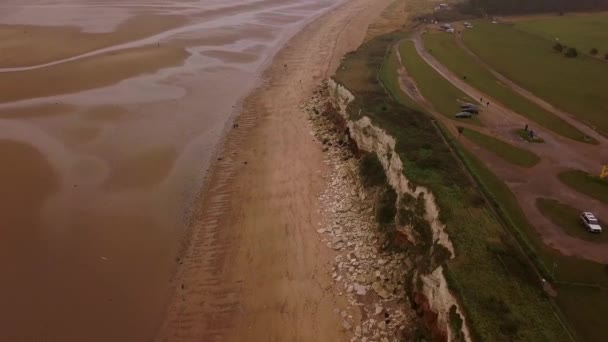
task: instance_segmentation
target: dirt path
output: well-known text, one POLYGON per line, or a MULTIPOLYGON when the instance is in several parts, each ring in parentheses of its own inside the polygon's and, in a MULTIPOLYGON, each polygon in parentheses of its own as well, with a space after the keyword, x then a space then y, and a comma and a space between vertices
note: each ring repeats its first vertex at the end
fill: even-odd
POLYGON ((333 309, 345 307, 345 300, 339 296, 328 273, 334 253, 319 241, 316 231, 319 215, 318 195, 325 185, 325 168, 320 144, 312 137, 305 115, 298 107, 311 95, 313 87, 335 70, 343 54, 357 47, 364 38, 367 27, 391 1, 351 0, 314 22, 287 44, 267 72, 267 83, 245 101, 244 111, 237 120, 238 126, 228 135, 222 156, 212 173, 207 193, 201 200, 201 213, 194 221, 190 246, 186 252, 175 280, 175 294, 157 340, 162 341, 337 341, 349 339, 340 319, 333 309))
MULTIPOLYGON (((484 108, 480 118, 487 128, 475 129, 536 153, 542 159, 540 163, 531 168, 516 167, 484 149, 464 139, 461 140, 466 147, 484 161, 491 171, 504 180, 507 185, 516 196, 521 207, 528 219, 535 227, 545 243, 565 255, 573 255, 594 261, 604 263, 608 262, 608 251, 605 244, 594 243, 578 239, 568 235, 559 227, 555 225, 538 210, 535 204, 536 199, 540 197, 553 198, 576 208, 592 211, 603 217, 608 217, 608 209, 603 203, 571 189, 562 184, 556 176, 561 172, 573 168, 587 171, 592 173, 601 168, 600 161, 608 158, 608 150, 604 139, 600 140, 600 145, 591 145, 578 142, 562 137, 542 128, 533 127, 546 142, 543 144, 534 144, 526 142, 512 132, 522 127, 528 120, 480 91, 470 86, 442 65, 424 49, 420 35, 414 37, 415 48, 423 59, 452 84, 474 99, 482 98, 486 101, 490 101, 490 106, 484 108)), ((449 128, 456 135, 456 126, 461 124, 442 115, 433 109, 425 99, 422 106, 449 128)), ((414 81, 407 77, 407 70, 401 70, 402 88, 407 92, 412 92, 411 87, 414 81)), ((422 95, 418 93, 417 100, 423 99, 422 95)))

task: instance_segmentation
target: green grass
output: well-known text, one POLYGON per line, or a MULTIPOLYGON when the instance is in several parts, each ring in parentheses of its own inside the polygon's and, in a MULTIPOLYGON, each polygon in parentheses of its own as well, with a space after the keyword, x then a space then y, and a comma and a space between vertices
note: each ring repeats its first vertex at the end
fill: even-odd
POLYGON ((545 141, 537 136, 536 136, 533 138, 531 138, 529 132, 524 129, 519 129, 515 130, 515 132, 518 136, 527 141, 533 143, 544 143, 545 141))
POLYGON ((601 328, 605 325, 606 317, 604 313, 608 312, 608 291, 595 288, 585 288, 566 286, 561 286, 559 290, 559 295, 557 298, 558 306, 565 308, 571 308, 567 311, 563 311, 565 315, 574 326, 580 327, 579 338, 580 341, 606 341, 606 334, 605 329, 601 328), (593 307, 593 311, 588 309, 593 307))
POLYGON ((597 176, 590 175, 584 171, 576 170, 571 170, 560 173, 558 177, 562 183, 579 192, 594 198, 605 203, 608 203, 608 181, 601 179, 597 176))
POLYGON ((527 150, 520 148, 497 139, 470 129, 465 129, 463 135, 470 140, 479 146, 487 150, 508 162, 522 167, 531 167, 537 164, 541 159, 535 154, 527 150))
MULTIPOLYGON (((404 163, 404 173, 412 183, 428 187, 434 194, 440 210, 440 220, 445 223, 458 257, 447 262, 445 273, 451 289, 460 300, 475 341, 503 341, 512 340, 535 341, 567 341, 568 337, 553 314, 551 303, 541 292, 538 281, 527 264, 523 255, 505 235, 504 229, 480 199, 479 193, 462 169, 428 115, 404 106, 387 95, 376 77, 384 60, 387 49, 394 41, 404 38, 400 33, 378 37, 367 42, 346 57, 335 78, 355 95, 355 100, 350 103, 347 110, 353 120, 365 115, 396 139, 396 152, 404 163)), ((416 265, 429 263, 418 259, 416 265)), ((413 253, 421 259, 426 256, 413 253)))
MULTIPOLYGON (((438 112, 447 117, 455 120, 454 115, 460 111, 460 104, 457 100, 461 100, 470 103, 477 103, 446 80, 439 74, 420 57, 411 41, 404 41, 399 47, 400 54, 407 71, 415 81, 421 93, 433 106, 438 112)), ((475 116, 471 119, 461 119, 457 120, 472 123, 481 126, 479 119, 475 116)))
POLYGON ((594 58, 582 55, 576 58, 567 58, 553 51, 552 47, 553 41, 544 38, 503 24, 492 24, 487 21, 476 21, 474 29, 465 31, 463 38, 468 47, 497 71, 547 101, 568 112, 573 113, 576 117, 603 132, 608 132, 608 101, 606 101, 606 89, 608 89, 608 64, 594 58))
MULTIPOLYGON (((538 261, 541 268, 545 268, 547 272, 551 273, 555 262, 558 266, 554 275, 557 281, 601 284, 608 287, 608 273, 604 271, 604 265, 574 257, 565 256, 545 245, 533 225, 529 222, 517 201, 515 196, 499 177, 494 174, 476 157, 466 150, 461 151, 473 172, 491 195, 495 207, 505 213, 507 219, 512 225, 520 239, 527 241, 523 244, 534 249, 539 256, 538 261)), ((606 336, 608 341, 608 331, 606 336)))
POLYGON ((599 329, 589 322, 596 322, 598 317, 605 317, 608 313, 608 293, 601 291, 589 291, 589 286, 599 286, 608 287, 608 266, 574 257, 565 256, 545 245, 533 226, 529 222, 518 203, 516 198, 503 181, 495 175, 478 159, 468 151, 459 149, 465 161, 492 199, 492 204, 498 211, 503 213, 507 225, 512 227, 512 231, 530 256, 548 276, 555 279, 559 294, 556 300, 562 313, 568 318, 568 322, 572 324, 580 340, 599 341, 608 341, 608 332, 604 329, 599 329), (591 303, 595 301, 597 305, 582 305, 579 303, 591 303), (578 284, 573 286, 568 284, 578 284), (589 339, 584 337, 594 337, 589 339))
POLYGON ((569 235, 581 239, 597 243, 603 243, 608 242, 608 234, 596 234, 588 232, 582 225, 579 220, 579 217, 581 210, 562 203, 556 200, 543 198, 538 198, 536 201, 536 205, 543 215, 552 221, 556 225, 560 227, 569 235))
POLYGON ((562 119, 543 109, 515 92, 496 79, 493 74, 480 64, 469 54, 457 45, 454 36, 441 33, 429 33, 424 36, 425 47, 437 60, 457 75, 462 77, 466 76, 466 82, 518 113, 534 122, 563 136, 582 142, 587 142, 584 134, 562 119))
POLYGON ((400 90, 399 75, 397 71, 398 69, 399 63, 397 55, 394 49, 391 49, 388 54, 379 73, 379 77, 389 93, 395 100, 406 107, 417 110, 421 110, 417 102, 410 97, 404 92, 400 90))
POLYGON ((571 15, 560 17, 550 17, 519 21, 514 22, 516 28, 525 31, 535 34, 552 41, 556 38, 565 45, 576 47, 581 52, 588 53, 593 48, 598 49, 601 56, 608 53, 608 14, 604 13, 590 15, 571 15))

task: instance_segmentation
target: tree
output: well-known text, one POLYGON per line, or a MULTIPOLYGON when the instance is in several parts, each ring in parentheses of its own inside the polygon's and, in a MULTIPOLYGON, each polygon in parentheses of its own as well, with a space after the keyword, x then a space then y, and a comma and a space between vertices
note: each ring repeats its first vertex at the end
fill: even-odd
POLYGON ((593 55, 597 55, 599 51, 598 50, 597 48, 593 48, 590 50, 590 54, 593 55))
POLYGON ((606 53, 604 57, 604 59, 608 60, 608 53, 606 53))
POLYGON ((578 56, 578 52, 576 48, 568 48, 565 53, 565 56, 569 58, 574 58, 578 56))
POLYGON ((554 50, 560 53, 563 51, 564 47, 561 43, 558 42, 557 41, 553 47, 554 50))

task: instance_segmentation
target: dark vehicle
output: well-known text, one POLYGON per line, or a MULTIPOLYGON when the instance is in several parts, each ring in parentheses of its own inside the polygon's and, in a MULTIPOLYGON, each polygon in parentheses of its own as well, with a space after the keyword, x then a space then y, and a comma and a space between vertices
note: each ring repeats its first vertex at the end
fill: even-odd
POLYGON ((471 113, 474 114, 479 114, 479 109, 475 107, 468 107, 466 108, 462 108, 462 111, 465 112, 471 113))
POLYGON ((460 108, 464 109, 469 108, 478 109, 480 108, 476 105, 469 103, 464 103, 460 105, 460 108))
POLYGON ((473 114, 469 112, 463 111, 464 112, 460 112, 455 115, 456 118, 465 118, 469 119, 472 118, 473 114))

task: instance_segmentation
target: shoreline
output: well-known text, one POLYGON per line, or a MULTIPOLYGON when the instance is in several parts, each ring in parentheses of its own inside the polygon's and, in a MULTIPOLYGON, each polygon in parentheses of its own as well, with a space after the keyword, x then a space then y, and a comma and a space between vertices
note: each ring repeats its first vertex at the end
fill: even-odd
MULTIPOLYGON (((296 109, 318 81, 339 63, 340 54, 359 43, 381 5, 354 0, 346 6, 342 0, 318 1, 305 4, 296 1, 267 0, 259 3, 221 3, 223 20, 209 29, 203 29, 214 4, 201 4, 195 8, 165 7, 151 12, 168 11, 185 16, 186 28, 170 29, 145 21, 151 36, 134 39, 136 45, 153 36, 161 40, 149 48, 156 54, 171 48, 187 48, 188 56, 174 66, 159 68, 116 51, 100 56, 101 41, 89 42, 98 48, 91 51, 60 42, 91 39, 90 31, 67 28, 65 24, 95 26, 120 47, 132 32, 116 31, 115 23, 129 16, 138 17, 143 11, 135 7, 124 10, 107 3, 94 10, 87 4, 57 9, 61 15, 49 16, 45 26, 25 31, 4 27, 14 39, 2 42, 6 49, 33 56, 22 63, 36 69, 2 75, 28 77, 10 92, 21 99, 0 104, 3 136, 20 144, 5 144, 9 161, 23 162, 23 170, 44 171, 52 193, 45 193, 46 186, 16 187, 12 184, 34 184, 43 177, 22 171, 3 177, 10 183, 2 200, 11 205, 18 196, 44 200, 44 205, 24 203, 9 218, 20 231, 32 231, 28 243, 11 244, 21 247, 7 255, 7 265, 31 273, 31 279, 16 278, 4 285, 7 305, 4 329, 5 336, 44 336, 64 340, 77 340, 86 336, 99 340, 153 340, 172 299, 181 299, 178 264, 190 272, 208 267, 204 274, 217 275, 215 286, 199 285, 205 278, 189 280, 185 286, 204 286, 192 291, 208 291, 220 314, 230 311, 236 323, 241 308, 250 311, 260 307, 241 286, 270 287, 269 294, 283 291, 293 276, 311 278, 320 270, 325 253, 317 260, 319 245, 305 229, 317 222, 315 192, 323 187, 320 155, 296 109), (259 246, 272 252, 262 266, 281 259, 291 262, 253 274, 247 272, 254 268, 239 254, 241 248, 254 257, 264 255, 259 246), (48 94, 34 76, 62 69, 61 91, 48 94), (198 246, 196 263, 176 258, 178 249, 183 258, 197 233, 203 244, 198 246), (255 233, 248 221, 238 221, 252 216, 256 227, 278 229, 255 237, 238 235, 255 233), (31 144, 50 167, 28 167, 26 163, 39 157, 25 148, 31 144), (84 75, 76 67, 87 61, 102 66, 88 70, 96 74, 84 75), (37 67, 39 58, 57 61, 55 66, 44 68, 37 67), (127 62, 147 70, 132 78, 127 62), (242 281, 225 271, 233 265, 243 272, 242 281), (23 301, 34 288, 38 298, 33 303, 23 301), (110 76, 118 81, 103 86, 96 82, 110 76), (101 12, 123 12, 124 16, 94 16, 101 12), (202 196, 201 189, 215 189, 216 196, 202 196), (234 146, 227 149, 227 133, 232 133, 234 146), (280 250, 288 242, 303 249, 280 250), (299 229, 282 237, 292 225, 299 229), (83 82, 92 86, 89 90, 80 89, 83 82), (229 128, 235 119, 240 128, 229 128), (79 59, 66 62, 64 55, 79 59), (33 52, 41 50, 49 53, 41 56, 33 52), (165 31, 182 33, 170 37, 165 31), (368 16, 365 10, 379 8, 368 16), (31 38, 24 42, 21 35, 26 34, 31 38), (55 178, 62 181, 53 188, 55 178), (256 203, 271 205, 257 208, 256 203), (289 149, 276 149, 285 144, 289 149)), ((46 11, 26 8, 18 1, 12 14, 0 19, 27 20, 46 11)), ((312 282, 296 296, 317 300, 324 294, 312 282)), ((301 312, 301 306, 286 312, 301 312)), ((309 305, 297 300, 294 305, 309 305)))
MULTIPOLYGON (((359 0, 343 2, 307 22, 301 29, 290 36, 264 65, 265 69, 261 74, 260 83, 235 106, 235 113, 227 123, 224 136, 216 148, 200 191, 195 200, 190 223, 181 241, 178 262, 171 284, 171 295, 165 311, 165 320, 156 332, 157 340, 181 340, 204 336, 221 336, 227 334, 238 337, 239 333, 232 331, 230 323, 246 305, 242 287, 245 281, 241 278, 236 285, 224 284, 222 277, 231 278, 230 274, 242 246, 233 243, 242 233, 228 229, 220 229, 234 224, 234 207, 247 206, 247 199, 239 200, 238 195, 252 194, 241 186, 235 186, 239 179, 252 177, 242 176, 253 166, 249 157, 256 155, 259 148, 269 147, 261 141, 259 131, 268 127, 267 120, 270 115, 263 107, 265 98, 280 89, 285 79, 297 80, 288 62, 300 61, 290 56, 295 51, 306 52, 305 43, 316 38, 323 47, 317 47, 318 52, 326 53, 322 58, 325 67, 320 70, 318 65, 309 63, 312 73, 300 71, 300 86, 295 86, 299 103, 307 99, 316 85, 331 74, 338 65, 343 54, 357 47, 364 39, 367 27, 391 1, 386 0, 378 4, 368 4, 359 0), (210 299, 214 292, 228 292, 229 301, 224 298, 219 305, 220 310, 209 317, 223 322, 204 322, 210 304, 205 301, 196 309, 187 305, 198 299, 210 299), (357 20, 366 22, 363 28, 359 25, 356 33, 344 29, 350 25, 355 26, 357 20), (333 41, 327 41, 323 30, 333 33, 333 41), (374 9, 361 16, 361 11, 370 10, 365 5, 374 9), (234 122, 238 122, 238 128, 227 126, 234 122), (211 330, 208 325, 214 324, 211 330), (197 291, 189 291, 193 287, 197 291)), ((311 152, 316 160, 313 164, 322 167, 321 148, 316 141, 307 144, 317 151, 311 152)), ((254 172, 253 178, 268 178, 264 172, 254 172)), ((299 133, 309 130, 308 126, 298 128, 299 133)), ((315 191, 322 189, 324 185, 314 184, 315 191)), ((315 230, 310 228, 313 238, 317 239, 315 230)), ((299 115, 298 120, 305 123, 306 119, 299 115)))

